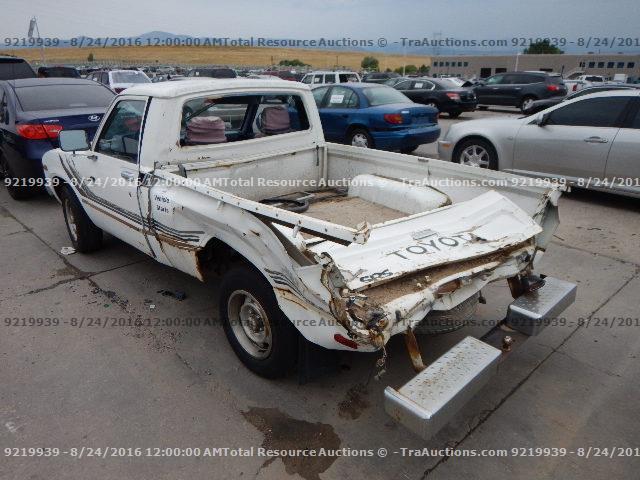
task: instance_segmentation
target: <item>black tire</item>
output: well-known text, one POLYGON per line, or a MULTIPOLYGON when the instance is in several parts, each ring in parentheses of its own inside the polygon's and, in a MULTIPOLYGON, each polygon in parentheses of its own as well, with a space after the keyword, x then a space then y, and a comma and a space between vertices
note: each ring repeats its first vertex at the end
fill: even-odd
POLYGON ((242 265, 233 268, 223 276, 221 283, 219 302, 220 317, 228 340, 237 356, 248 369, 265 378, 280 378, 286 376, 295 364, 297 359, 299 333, 279 308, 272 287, 258 271, 246 265, 242 265), (249 313, 250 320, 246 322, 247 314, 241 317, 242 308, 258 316, 249 313), (265 337, 263 342, 256 342, 255 338, 265 337), (251 295, 249 299, 245 294, 251 295), (249 335, 255 336, 253 340, 249 335))
POLYGON ((484 111, 488 109, 488 106, 486 105, 481 105, 477 106, 477 109, 483 111, 484 111))
POLYGON ((534 96, 529 95, 524 97, 523 97, 520 103, 519 108, 523 114, 524 112, 525 114, 525 110, 529 107, 528 102, 537 100, 538 99, 534 96))
POLYGON ((459 116, 463 113, 458 111, 456 112, 449 112, 448 114, 450 118, 454 119, 459 117, 459 116))
POLYGON ((18 184, 21 179, 15 177, 9 164, 2 154, 0 154, 0 177, 3 181, 11 198, 15 200, 24 200, 34 196, 37 191, 36 188, 18 184))
POLYGON ((401 153, 405 154, 409 154, 415 151, 419 146, 413 146, 409 147, 405 147, 400 149, 401 153))
POLYGON ((489 141, 479 138, 470 138, 460 142, 455 148, 452 160, 456 163, 469 165, 469 163, 463 161, 463 153, 469 148, 476 146, 484 150, 487 154, 488 165, 473 165, 483 168, 487 168, 491 170, 498 170, 498 155, 493 145, 489 141))
POLYGON ((426 106, 429 106, 438 110, 438 112, 440 112, 440 108, 437 102, 433 100, 428 100, 424 102, 425 107, 426 106))
POLYGON ((351 130, 347 136, 346 143, 353 146, 358 146, 366 148, 374 148, 374 143, 373 139, 370 134, 366 129, 362 128, 356 128, 351 130), (366 145, 362 144, 356 145, 354 143, 358 138, 366 141, 366 145))
POLYGON ((95 225, 87 215, 78 199, 70 186, 64 185, 61 190, 60 194, 65 222, 69 236, 73 246, 78 252, 87 253, 98 250, 102 247, 103 237, 103 231, 95 225))

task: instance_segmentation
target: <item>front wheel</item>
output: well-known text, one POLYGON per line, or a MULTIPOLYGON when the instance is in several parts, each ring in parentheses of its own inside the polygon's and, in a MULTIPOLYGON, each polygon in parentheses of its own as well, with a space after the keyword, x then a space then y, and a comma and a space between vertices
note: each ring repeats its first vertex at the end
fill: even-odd
POLYGON ((88 216, 75 194, 69 185, 65 185, 62 190, 60 195, 63 209, 64 217, 70 239, 75 250, 82 253, 88 253, 102 248, 103 234, 102 230, 95 225, 88 216))
POLYGON ((268 378, 285 377, 297 360, 298 332, 279 308, 272 287, 259 272, 247 266, 240 266, 229 271, 222 279, 219 302, 220 316, 223 323, 225 333, 235 353, 246 367, 258 375, 268 378))
POLYGON ((349 145, 367 148, 373 148, 373 139, 367 130, 359 128, 352 130, 348 136, 347 141, 349 145))
POLYGON ((471 138, 462 142, 456 147, 453 159, 454 161, 463 165, 471 166, 496 170, 498 169, 498 158, 495 149, 491 143, 482 139, 471 138))

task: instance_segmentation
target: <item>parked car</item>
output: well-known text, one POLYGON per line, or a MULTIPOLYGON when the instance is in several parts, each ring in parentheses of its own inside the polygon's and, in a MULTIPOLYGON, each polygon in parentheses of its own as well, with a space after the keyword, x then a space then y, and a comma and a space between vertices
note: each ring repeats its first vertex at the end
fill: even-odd
POLYGON ((461 113, 474 111, 477 105, 477 100, 472 89, 461 88, 447 79, 423 78, 405 78, 404 80, 396 83, 392 87, 401 92, 414 102, 432 107, 441 112, 447 113, 451 118, 457 118, 461 113))
POLYGON ((596 75, 580 75, 576 77, 571 79, 563 79, 568 92, 574 92, 578 91, 582 89, 604 84, 606 80, 604 76, 596 75))
POLYGON ((579 187, 610 191, 631 196, 640 197, 638 149, 640 142, 640 89, 620 89, 591 94, 568 100, 529 117, 480 119, 452 125, 443 139, 438 143, 438 151, 441 159, 459 163, 538 177, 561 179, 579 187))
POLYGON ((58 134, 63 129, 83 129, 91 139, 107 107, 114 97, 113 92, 104 86, 88 80, 61 78, 35 78, 6 81, 0 81, 0 175, 4 178, 10 195, 15 199, 24 199, 36 192, 42 184, 43 174, 41 160, 45 152, 58 147, 58 134))
POLYGON ((87 79, 96 81, 112 89, 116 93, 120 93, 126 89, 134 85, 144 83, 151 83, 151 81, 144 72, 137 70, 102 70, 91 73, 87 77, 87 79))
POLYGON ((80 74, 75 67, 55 66, 49 67, 38 67, 38 77, 43 78, 49 78, 53 77, 64 78, 81 78, 80 74))
MULTIPOLYGON (((425 438, 434 434, 496 373, 498 360, 507 360, 501 349, 514 328, 519 331, 513 350, 553 321, 574 299, 576 285, 549 277, 541 278, 532 273, 534 257, 547 247, 558 224, 558 186, 510 187, 518 177, 500 172, 486 172, 438 161, 326 142, 311 91, 298 83, 242 79, 211 82, 167 82, 133 87, 115 99, 91 145, 82 131, 62 130, 61 148, 44 155, 49 191, 59 200, 72 245, 82 254, 98 250, 105 231, 140 250, 157 261, 204 281, 215 278, 220 320, 232 349, 248 369, 267 378, 286 376, 295 366, 309 374, 309 353, 323 349, 378 353, 368 356, 372 368, 384 369, 388 342, 394 335, 404 335, 417 373, 406 387, 388 386, 385 391, 385 409, 395 419, 425 438), (510 286, 515 303, 501 306, 507 321, 499 322, 484 339, 465 338, 425 369, 414 332, 455 331, 474 310, 481 291, 490 281, 510 286), (229 126, 217 113, 232 105, 244 111, 244 120, 229 126), (201 106, 185 112, 185 104, 201 106), (423 183, 427 174, 434 187, 423 183), (78 181, 93 176, 94 182, 78 181)), ((345 88, 372 98, 407 98, 389 87, 361 84, 345 88)))
POLYGON ((566 97, 554 97, 543 100, 538 100, 529 105, 530 106, 523 111, 526 115, 531 115, 541 111, 565 101, 580 97, 586 95, 603 91, 640 88, 636 85, 624 84, 606 83, 602 85, 584 88, 572 93, 566 97))
POLYGON ((36 78, 37 75, 27 61, 21 58, 10 56, 0 55, 0 80, 6 80, 28 78, 36 78))
POLYGON ((372 83, 384 83, 388 80, 396 78, 401 77, 398 73, 392 72, 373 72, 365 75, 362 80, 363 82, 372 83))
POLYGON ((237 76, 236 72, 230 68, 193 68, 187 73, 187 77, 194 77, 219 78, 236 78, 237 76))
POLYGON ((375 148, 383 150, 396 150, 405 153, 413 152, 419 145, 436 141, 440 134, 440 128, 437 121, 437 109, 420 105, 413 102, 403 94, 389 86, 363 83, 348 83, 338 85, 313 88, 313 94, 318 107, 325 137, 329 140, 361 147, 375 148))
POLYGON ((523 112, 534 101, 554 97, 563 97, 568 93, 561 76, 540 72, 508 72, 495 75, 477 83, 474 89, 479 105, 493 105, 519 107, 523 112))
POLYGON ((308 84, 314 86, 352 82, 361 82, 360 76, 356 72, 348 71, 317 71, 306 74, 302 79, 302 83, 308 84))

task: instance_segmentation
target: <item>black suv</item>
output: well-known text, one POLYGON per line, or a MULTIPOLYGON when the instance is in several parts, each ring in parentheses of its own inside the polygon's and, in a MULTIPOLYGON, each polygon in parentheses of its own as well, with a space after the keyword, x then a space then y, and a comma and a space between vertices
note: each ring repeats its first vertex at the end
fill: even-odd
POLYGON ((401 76, 394 72, 375 72, 364 75, 362 82, 373 83, 383 83, 390 79, 397 78, 401 76))
POLYGON ((508 72, 497 74, 479 82, 474 88, 479 105, 490 105, 511 106, 520 108, 523 112, 530 107, 531 103, 537 100, 555 97, 564 97, 567 93, 567 89, 563 82, 562 77, 558 75, 551 75, 544 72, 508 72))
POLYGON ((0 55, 0 80, 9 80, 27 78, 36 78, 36 74, 32 68, 24 59, 12 56, 0 55))

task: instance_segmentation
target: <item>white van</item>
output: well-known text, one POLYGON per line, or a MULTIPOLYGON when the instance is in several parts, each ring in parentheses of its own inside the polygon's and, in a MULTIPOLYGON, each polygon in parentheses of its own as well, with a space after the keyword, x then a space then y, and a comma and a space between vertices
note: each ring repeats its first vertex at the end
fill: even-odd
POLYGON ((361 82, 361 78, 356 72, 350 71, 317 71, 306 74, 302 79, 302 83, 303 83, 315 86, 339 83, 356 82, 361 82))

